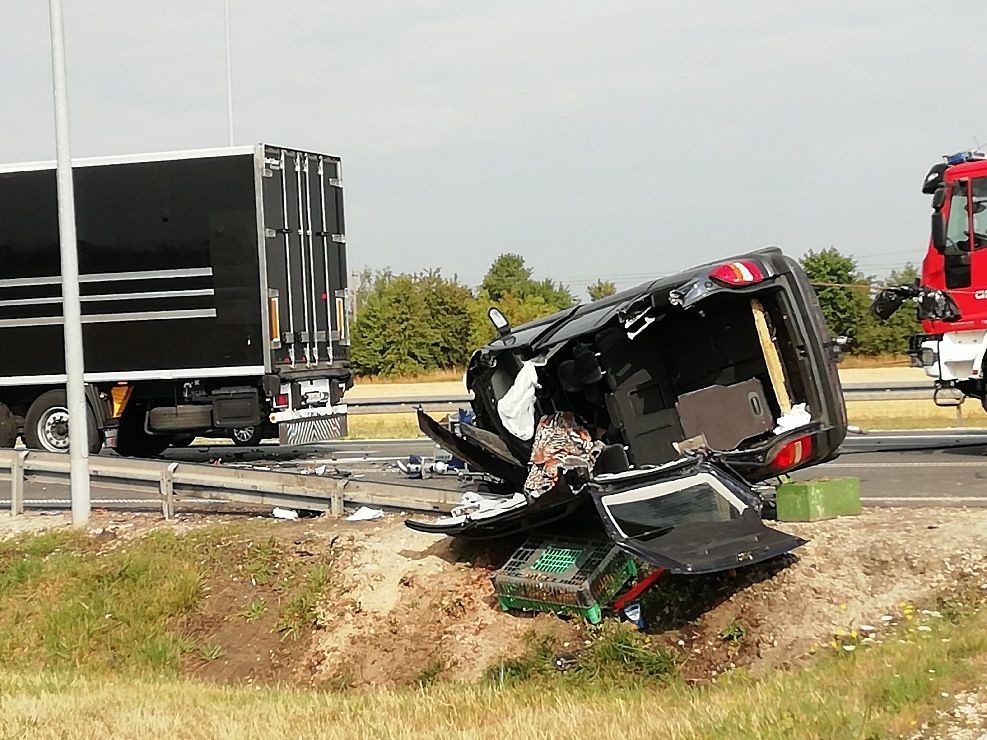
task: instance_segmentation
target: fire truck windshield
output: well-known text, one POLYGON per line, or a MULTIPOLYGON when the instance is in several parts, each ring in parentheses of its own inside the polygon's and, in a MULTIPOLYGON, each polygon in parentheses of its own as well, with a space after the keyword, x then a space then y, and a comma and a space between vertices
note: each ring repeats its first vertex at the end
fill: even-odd
POLYGON ((972 202, 968 203, 966 182, 953 183, 946 233, 946 245, 958 247, 961 251, 970 251, 970 225, 968 209, 972 209, 974 238, 973 243, 974 250, 987 247, 987 178, 977 178, 972 180, 972 202))

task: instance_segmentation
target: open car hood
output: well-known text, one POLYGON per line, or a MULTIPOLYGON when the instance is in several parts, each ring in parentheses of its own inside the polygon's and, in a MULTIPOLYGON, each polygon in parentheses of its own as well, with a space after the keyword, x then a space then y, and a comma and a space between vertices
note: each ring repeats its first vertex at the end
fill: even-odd
POLYGON ((747 485, 721 467, 709 462, 703 461, 675 469, 645 482, 640 477, 604 476, 603 485, 595 485, 591 493, 607 533, 615 543, 630 554, 674 573, 689 574, 710 573, 757 563, 789 552, 805 544, 805 540, 768 527, 761 520, 757 496, 747 485))

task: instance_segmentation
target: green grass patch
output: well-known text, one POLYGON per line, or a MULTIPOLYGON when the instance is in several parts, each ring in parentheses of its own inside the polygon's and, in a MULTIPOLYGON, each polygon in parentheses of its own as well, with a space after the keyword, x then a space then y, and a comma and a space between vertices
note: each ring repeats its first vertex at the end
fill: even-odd
POLYGON ((559 651, 550 638, 536 639, 524 655, 497 663, 488 669, 485 680, 495 685, 516 685, 523 682, 550 683, 560 682, 570 686, 633 686, 666 682, 676 673, 676 659, 653 638, 636 631, 628 625, 609 620, 587 629, 590 645, 571 651, 559 651))
POLYGON ((37 535, 24 535, 0 542, 0 663, 10 669, 37 669, 177 673, 186 654, 215 661, 225 649, 206 637, 193 641, 188 628, 203 607, 209 584, 246 597, 243 608, 232 615, 250 623, 261 619, 269 608, 276 610, 277 630, 296 638, 314 625, 316 604, 331 582, 331 557, 300 558, 286 545, 270 537, 256 537, 257 527, 226 524, 180 534, 161 530, 127 541, 100 541, 83 533, 58 531, 37 535), (270 599, 249 593, 262 588, 270 599))

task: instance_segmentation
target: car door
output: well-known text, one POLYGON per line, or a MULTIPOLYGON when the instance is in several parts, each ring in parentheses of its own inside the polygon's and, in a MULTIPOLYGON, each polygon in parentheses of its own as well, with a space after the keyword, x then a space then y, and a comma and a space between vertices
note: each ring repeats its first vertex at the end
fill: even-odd
POLYGON ((670 466, 667 470, 598 477, 592 488, 592 495, 606 530, 615 543, 630 554, 674 573, 699 574, 726 570, 756 563, 787 553, 805 544, 806 540, 766 526, 761 519, 759 497, 747 485, 720 466, 705 460, 670 466))

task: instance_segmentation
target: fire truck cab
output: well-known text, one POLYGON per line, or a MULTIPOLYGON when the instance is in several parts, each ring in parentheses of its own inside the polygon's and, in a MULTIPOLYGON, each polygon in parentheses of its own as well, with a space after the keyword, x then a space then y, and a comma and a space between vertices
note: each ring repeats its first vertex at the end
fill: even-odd
POLYGON ((956 405, 966 397, 985 399, 984 363, 987 352, 987 192, 987 156, 982 152, 965 151, 948 156, 931 168, 923 183, 923 192, 932 196, 931 235, 927 252, 922 264, 921 285, 891 289, 878 296, 873 309, 880 317, 889 315, 908 298, 916 299, 924 333, 911 338, 909 350, 913 365, 921 366, 936 383, 936 402, 940 405, 956 405))

